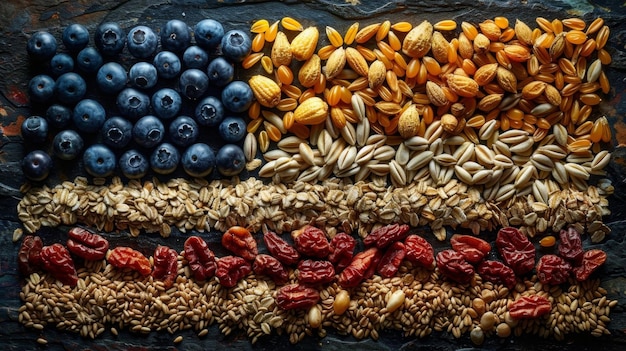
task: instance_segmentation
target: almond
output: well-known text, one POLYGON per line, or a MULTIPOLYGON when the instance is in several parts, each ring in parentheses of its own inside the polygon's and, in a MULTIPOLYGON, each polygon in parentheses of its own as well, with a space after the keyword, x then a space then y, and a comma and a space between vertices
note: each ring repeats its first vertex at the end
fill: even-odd
POLYGON ((374 89, 379 86, 385 81, 386 77, 386 68, 384 63, 380 60, 376 60, 370 65, 368 73, 368 82, 370 89, 374 89))
POLYGON ((476 82, 479 86, 484 86, 488 84, 495 78, 497 73, 498 63, 493 63, 491 64, 484 65, 477 69, 473 77, 476 82))
POLYGON ((286 36, 283 32, 278 32, 273 44, 270 56, 275 67, 278 67, 282 65, 290 65, 292 58, 292 54, 290 44, 286 36))
POLYGON ((508 92, 517 93, 517 80, 514 74, 510 71, 503 67, 497 67, 497 80, 501 88, 508 92))
POLYGON ((291 50, 292 54, 295 59, 300 61, 304 61, 308 59, 312 56, 316 49, 319 37, 319 32, 316 26, 312 26, 305 29, 301 32, 295 37, 293 39, 291 43, 291 50))
POLYGON ((356 49, 352 47, 347 47, 345 50, 347 62, 352 69, 357 73, 362 76, 367 77, 369 69, 367 62, 361 53, 356 49))
POLYGON ((343 69, 345 65, 346 61, 346 56, 345 51, 343 47, 339 47, 331 53, 326 63, 325 68, 325 74, 327 79, 331 79, 338 75, 343 69))
POLYGON ((301 67, 298 73, 298 80, 302 86, 308 88, 312 87, 319 82, 319 78, 321 74, 321 61, 319 55, 313 54, 301 67))
POLYGON ((271 79, 262 75, 255 75, 249 79, 249 85, 256 99, 262 106, 269 107, 274 107, 280 102, 281 96, 281 90, 277 83, 271 79))
POLYGON ((294 118, 295 122, 305 125, 314 125, 319 124, 325 122, 328 115, 328 104, 319 97, 312 97, 302 102, 294 112, 294 118))
POLYGON ((417 135, 421 123, 419 114, 415 105, 411 104, 405 110, 400 116, 398 120, 398 131, 402 138, 407 139, 417 135))
POLYGON ((449 102, 445 95, 443 89, 437 84, 431 81, 426 81, 426 92, 429 99, 432 104, 436 106, 444 106, 449 102))
POLYGON ((445 76, 446 78, 447 84, 457 95, 465 97, 473 97, 477 95, 479 88, 477 82, 470 78, 462 75, 456 74, 449 74, 445 76))
POLYGON ((439 31, 435 31, 432 35, 431 42, 431 50, 432 54, 436 60, 442 64, 448 63, 448 55, 449 43, 439 31))
POLYGON ((418 58, 423 56, 431 49, 431 38, 433 31, 433 26, 427 19, 415 27, 406 35, 402 45, 402 49, 403 53, 411 57, 418 58))

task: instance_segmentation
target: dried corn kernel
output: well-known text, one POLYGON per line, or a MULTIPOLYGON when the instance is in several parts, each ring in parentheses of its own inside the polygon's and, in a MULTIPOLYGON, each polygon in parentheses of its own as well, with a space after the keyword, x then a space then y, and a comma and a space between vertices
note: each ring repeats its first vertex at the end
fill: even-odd
POLYGON ((283 17, 281 20, 281 24, 286 30, 293 31, 303 31, 303 26, 296 20, 290 17, 283 17))

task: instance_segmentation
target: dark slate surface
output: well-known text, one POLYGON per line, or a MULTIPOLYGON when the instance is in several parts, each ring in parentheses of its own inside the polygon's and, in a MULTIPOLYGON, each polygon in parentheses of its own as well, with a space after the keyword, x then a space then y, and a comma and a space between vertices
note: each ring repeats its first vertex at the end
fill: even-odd
MULTIPOLYGON (((176 346, 172 343, 173 337, 166 333, 152 333, 144 337, 122 330, 117 338, 107 332, 96 340, 86 340, 77 335, 59 332, 52 327, 40 332, 26 329, 17 322, 17 310, 21 304, 19 299, 20 279, 16 271, 16 257, 18 246, 11 241, 13 230, 20 226, 15 208, 20 196, 18 189, 23 181, 19 166, 25 147, 19 135, 19 122, 38 108, 29 104, 25 91, 26 84, 37 68, 30 66, 24 47, 28 36, 38 30, 49 30, 60 40, 61 29, 74 21, 85 25, 92 31, 102 21, 117 21, 126 29, 138 24, 145 24, 156 29, 168 19, 179 18, 192 25, 205 17, 222 21, 226 30, 235 28, 246 29, 255 19, 266 18, 274 21, 288 15, 298 19, 305 25, 316 25, 321 29, 330 24, 343 32, 354 20, 366 24, 383 19, 394 21, 406 20, 417 23, 426 18, 433 22, 449 18, 461 21, 479 22, 497 16, 506 16, 512 23, 517 17, 532 25, 536 17, 554 18, 581 17, 588 22, 600 15, 612 29, 608 46, 614 61, 607 71, 613 90, 596 111, 608 117, 615 130, 613 160, 607 171, 616 188, 615 195, 609 199, 612 215, 604 220, 614 230, 606 241, 596 246, 608 252, 610 258, 599 274, 610 298, 620 301, 611 314, 610 335, 598 339, 585 335, 571 335, 563 342, 525 337, 504 339, 490 338, 482 349, 519 350, 613 350, 626 348, 626 244, 624 240, 626 229, 626 150, 626 129, 624 125, 626 73, 626 56, 624 51, 626 34, 626 11, 619 1, 548 0, 492 1, 481 0, 433 1, 389 1, 361 0, 358 6, 339 0, 293 1, 202 1, 198 0, 120 1, 87 0, 81 1, 11 0, 0 2, 0 130, 0 347, 4 350, 23 350, 43 348, 53 350, 205 350, 209 349, 266 350, 318 349, 341 350, 348 348, 363 350, 468 350, 473 347, 467 336, 457 340, 448 334, 434 334, 424 339, 403 338, 399 332, 384 333, 379 341, 362 340, 330 334, 325 339, 309 338, 293 347, 285 337, 271 336, 252 346, 244 335, 238 334, 225 337, 214 326, 207 337, 199 338, 191 331, 183 332, 184 341, 176 346), (35 341, 40 335, 50 342, 46 347, 39 346, 35 341)), ((113 245, 123 244, 150 249, 160 242, 181 250, 184 236, 176 234, 166 240, 153 235, 142 235, 138 240, 118 235, 109 237, 113 245)), ((62 241, 64 233, 61 228, 44 230, 42 234, 46 242, 62 241)), ((72 177, 80 166, 62 171, 53 181, 72 177)), ((593 246, 586 240, 585 247, 593 246)))

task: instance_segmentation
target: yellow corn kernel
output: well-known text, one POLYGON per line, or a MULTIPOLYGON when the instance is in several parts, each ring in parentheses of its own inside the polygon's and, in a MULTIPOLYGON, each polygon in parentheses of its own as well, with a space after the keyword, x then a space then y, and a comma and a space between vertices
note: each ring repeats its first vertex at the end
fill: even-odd
POLYGON ((403 22, 405 21, 401 22, 398 22, 391 25, 391 29, 398 32, 405 33, 409 32, 412 28, 412 24, 408 22, 403 22))
POLYGON ((273 64, 271 58, 268 56, 263 56, 261 59, 261 64, 263 68, 267 74, 272 74, 273 72, 273 64))
POLYGON ((391 24, 389 20, 385 20, 380 26, 376 34, 376 41, 380 41, 387 37, 388 34, 391 26, 391 24))
POLYGON ((442 31, 452 31, 456 29, 457 25, 457 23, 453 20, 443 20, 434 24, 433 27, 435 30, 442 31))
POLYGON ((257 52, 249 55, 244 59, 242 63, 242 67, 245 69, 249 69, 250 68, 260 61, 264 56, 264 54, 262 53, 257 52))
POLYGON ((271 123, 267 121, 264 121, 263 124, 268 136, 270 140, 276 142, 280 141, 282 137, 282 132, 281 134, 280 129, 271 123))
POLYGON ((271 25, 265 33, 265 41, 268 42, 272 42, 275 40, 278 30, 278 28, 280 21, 276 21, 271 25))
POLYGON ((284 84, 281 87, 281 91, 287 96, 294 99, 298 99, 301 96, 302 92, 300 88, 294 85, 290 85, 284 84))
POLYGON ((268 30, 269 26, 269 22, 265 19, 260 19, 262 20, 258 20, 252 24, 250 31, 253 33, 264 33, 268 30))
POLYGON ((598 17, 591 23, 587 29, 586 33, 587 35, 592 34, 596 32, 602 28, 604 24, 604 20, 603 19, 598 17))
POLYGON ((281 24, 286 30, 295 31, 301 31, 305 28, 298 21, 290 17, 283 17, 281 20, 281 24))
POLYGON ((347 45, 351 45, 354 41, 359 28, 359 23, 355 21, 348 29, 344 37, 343 42, 347 45))
POLYGON ((389 31, 389 33, 387 35, 388 39, 388 43, 391 48, 395 51, 400 51, 402 44, 400 40, 397 36, 393 31, 389 31))
POLYGON ((543 31, 546 32, 553 33, 554 31, 554 29, 551 22, 545 18, 541 17, 537 17, 536 20, 536 22, 543 31))
POLYGON ((337 47, 341 47, 343 44, 343 39, 341 35, 337 30, 332 27, 328 26, 326 26, 326 35, 330 42, 332 46, 337 47))
POLYGON ((321 60, 327 60, 330 56, 337 48, 337 47, 331 44, 332 45, 327 45, 323 47, 318 50, 318 55, 321 60))
POLYGON ((478 29, 473 25, 467 22, 462 22, 461 25, 462 30, 466 37, 470 40, 474 40, 475 38, 478 34, 478 29))
POLYGON ((247 124, 246 128, 247 132, 251 133, 255 133, 263 122, 263 118, 255 118, 257 119, 253 119, 247 124))
POLYGON ((294 123, 294 115, 293 111, 287 111, 283 116, 283 125, 285 129, 290 130, 292 127, 294 123))
POLYGON ((583 32, 578 30, 571 30, 567 32, 565 36, 567 41, 575 45, 583 44, 587 39, 587 35, 583 32))
POLYGON ((259 52, 264 49, 263 48, 265 44, 265 33, 260 33, 256 34, 252 41, 251 48, 252 52, 259 52))
POLYGON ((254 101, 251 105, 248 110, 248 117, 251 119, 256 119, 260 116, 261 108, 261 107, 258 101, 254 101))
POLYGON ((583 31, 586 26, 586 25, 585 21, 579 18, 570 18, 562 20, 563 25, 568 28, 571 29, 579 30, 583 31))
POLYGON ((277 77, 279 81, 283 84, 287 85, 291 85, 293 82, 294 76, 292 71, 288 66, 282 65, 277 68, 277 77))
POLYGON ((500 16, 494 18, 494 23, 501 29, 505 29, 509 26, 509 22, 507 18, 505 17, 500 16))
POLYGON ((292 127, 288 130, 298 137, 305 140, 309 138, 310 134, 310 130, 307 126, 300 123, 294 122, 292 127))

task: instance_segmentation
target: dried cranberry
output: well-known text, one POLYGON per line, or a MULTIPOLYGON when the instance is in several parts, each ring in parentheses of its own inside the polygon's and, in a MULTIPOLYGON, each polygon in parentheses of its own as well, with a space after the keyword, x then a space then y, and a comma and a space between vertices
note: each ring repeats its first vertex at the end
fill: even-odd
POLYGON ((588 279, 591 274, 604 264, 607 258, 607 254, 603 251, 599 249, 590 249, 592 250, 585 251, 583 257, 581 265, 574 268, 573 271, 575 276, 578 281, 583 281, 588 279))
POLYGON ((238 226, 233 226, 224 233, 222 237, 222 245, 227 249, 237 255, 249 261, 253 261, 258 253, 257 245, 256 242, 249 231, 245 228, 238 226))
POLYGON ((335 269, 330 261, 302 260, 298 265, 298 281, 303 284, 314 285, 331 283, 335 278, 335 269))
POLYGON ((252 271, 252 267, 247 261, 240 257, 236 256, 226 256, 217 260, 217 268, 215 272, 215 275, 218 279, 221 285, 228 288, 234 287, 237 283, 252 271))
POLYGON ((281 285, 285 284, 289 280, 289 275, 282 263, 276 258, 266 254, 260 254, 256 256, 253 266, 253 270, 256 275, 265 275, 271 278, 276 284, 281 285))
POLYGON ((275 299, 277 305, 284 310, 297 309, 308 309, 315 305, 320 300, 319 292, 315 289, 297 284, 291 284, 282 287, 277 291, 275 299))
POLYGON ((78 278, 74 263, 68 250, 61 244, 57 243, 49 246, 44 246, 41 250, 41 259, 44 269, 48 272, 55 278, 61 282, 72 287, 77 286, 78 278))
POLYGON ((23 240, 18 253, 18 269, 22 275, 27 276, 35 272, 40 269, 42 265, 41 252, 43 245, 42 239, 38 236, 27 235, 23 240))
POLYGON ((338 283, 344 288, 356 287, 364 280, 370 278, 373 274, 382 256, 380 250, 375 247, 366 250, 355 255, 350 265, 343 270, 339 276, 338 283))
POLYGON ((165 288, 170 288, 173 284, 178 274, 178 253, 174 249, 164 246, 159 245, 155 250, 153 257, 154 264, 154 268, 152 275, 155 279, 163 281, 165 288))
POLYGON ((378 262, 377 271, 380 276, 387 278, 394 277, 406 255, 406 250, 405 245, 401 242, 396 242, 389 246, 386 250, 379 263, 378 262))
POLYGON ((184 242, 184 256, 187 261, 195 279, 201 281, 214 276, 217 267, 214 254, 208 247, 207 243, 201 238, 197 236, 191 236, 184 242))
POLYGON ((461 254, 451 249, 440 251, 436 256, 437 266, 442 275, 451 280, 463 284, 465 284, 470 282, 474 276, 474 269, 472 265, 467 262, 461 254))
POLYGON ((549 254, 541 257, 537 265, 537 277, 542 284, 548 284, 557 285, 566 282, 572 270, 572 268, 570 264, 562 258, 556 255, 549 254))
POLYGON ((575 266, 579 265, 582 261, 584 255, 580 233, 572 227, 570 227, 566 230, 560 230, 559 236, 558 255, 572 263, 575 266))
POLYGON ((86 260, 99 260, 104 259, 109 248, 109 244, 107 240, 100 235, 89 231, 80 227, 75 227, 69 230, 68 235, 67 246, 70 252, 86 260))
POLYGON ((271 255, 278 259, 282 263, 286 265, 295 265, 299 261, 300 257, 298 251, 283 239, 274 232, 269 231, 265 233, 263 238, 267 248, 271 255))
POLYGON ((368 235, 364 239, 363 241, 366 246, 370 246, 374 245, 380 249, 384 248, 388 246, 394 242, 403 240, 408 234, 409 226, 405 224, 390 224, 385 226, 380 227, 374 230, 368 235))
POLYGON ((428 243, 425 239, 418 235, 408 235, 404 242, 406 250, 406 259, 411 262, 427 268, 432 268, 435 259, 433 247, 428 243))
POLYGON ((337 271, 340 271, 344 269, 349 265, 353 258, 354 254, 354 250, 356 246, 356 240, 351 236, 345 233, 339 233, 332 238, 330 242, 330 250, 329 261, 333 263, 337 271))
POLYGON ((306 256, 323 259, 327 258, 330 252, 330 246, 325 234, 321 229, 308 225, 307 225, 300 229, 293 231, 291 235, 294 241, 296 250, 306 256))
POLYGON ((525 235, 515 228, 511 227, 507 227, 499 230, 496 240, 496 245, 500 254, 507 265, 509 265, 517 275, 523 275, 529 273, 535 267, 535 248, 525 235))
POLYGON ((466 261, 470 263, 474 264, 478 263, 483 260, 486 255, 490 252, 491 248, 490 244, 484 240, 481 239, 474 236, 468 235, 455 234, 451 237, 450 241, 453 249, 458 252, 462 254, 466 261))
POLYGON ((485 280, 497 284, 502 284, 511 289, 515 287, 516 283, 516 277, 514 271, 509 267, 501 262, 497 261, 486 260, 481 262, 477 269, 478 274, 485 280))

